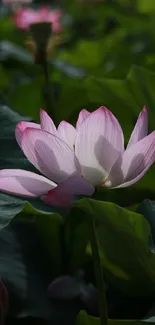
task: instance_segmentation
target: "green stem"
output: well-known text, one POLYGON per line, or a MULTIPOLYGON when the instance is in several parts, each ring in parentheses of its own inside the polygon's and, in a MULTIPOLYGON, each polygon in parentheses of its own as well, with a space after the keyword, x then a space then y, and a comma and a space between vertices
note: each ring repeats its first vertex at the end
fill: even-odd
POLYGON ((49 80, 50 78, 49 77, 48 64, 47 60, 45 58, 43 64, 43 68, 45 79, 45 83, 47 83, 47 84, 51 81, 49 80))
POLYGON ((90 241, 92 253, 93 260, 94 266, 94 270, 95 274, 96 282, 98 293, 99 308, 100 318, 100 324, 103 325, 107 325, 108 320, 107 313, 107 308, 105 290, 105 285, 103 275, 103 273, 100 260, 98 244, 96 235, 95 224, 93 217, 91 218, 90 235, 90 241))
POLYGON ((44 75, 45 80, 44 91, 45 99, 48 113, 54 118, 55 112, 55 104, 54 91, 53 87, 49 74, 48 64, 47 59, 44 59, 43 63, 42 63, 44 75))

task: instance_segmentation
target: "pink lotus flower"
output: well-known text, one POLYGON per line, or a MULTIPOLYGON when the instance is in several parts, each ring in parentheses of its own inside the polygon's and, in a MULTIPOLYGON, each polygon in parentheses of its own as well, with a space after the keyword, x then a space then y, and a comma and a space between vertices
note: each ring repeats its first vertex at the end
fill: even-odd
POLYGON ((19 122, 16 127, 16 138, 19 145, 27 158, 45 177, 34 173, 22 170, 0 170, 0 190, 13 194, 29 197, 42 197, 45 203, 50 204, 65 206, 71 203, 73 195, 92 195, 96 186, 102 186, 112 188, 126 187, 131 185, 138 181, 146 172, 155 160, 155 131, 148 135, 148 113, 145 106, 140 114, 125 151, 124 146, 124 139, 122 130, 119 123, 113 114, 106 107, 101 107, 92 113, 84 109, 80 112, 75 128, 66 121, 62 121, 59 125, 57 130, 52 120, 45 111, 41 110, 40 115, 41 124, 26 122, 19 122))
POLYGON ((63 27, 60 21, 62 15, 62 11, 59 9, 55 9, 51 10, 47 7, 46 6, 42 6, 39 10, 37 10, 30 8, 22 8, 16 11, 14 15, 13 19, 18 29, 29 30, 30 25, 34 23, 44 22, 48 22, 52 24, 52 30, 57 33, 62 31, 63 27))

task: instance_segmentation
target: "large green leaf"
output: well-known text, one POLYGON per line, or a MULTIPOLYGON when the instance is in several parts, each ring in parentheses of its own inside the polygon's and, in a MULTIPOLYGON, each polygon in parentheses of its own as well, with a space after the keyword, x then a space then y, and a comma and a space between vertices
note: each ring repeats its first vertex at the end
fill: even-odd
POLYGON ((74 47, 68 51, 64 51, 60 52, 59 57, 63 60, 81 67, 88 68, 92 73, 99 72, 99 67, 103 66, 104 53, 106 49, 104 39, 99 39, 101 40, 81 40, 77 43, 75 47, 74 47))
MULTIPOLYGON (((112 203, 96 201, 91 199, 82 199, 73 205, 80 210, 76 213, 80 215, 82 220, 82 217, 87 219, 88 223, 91 215, 96 220, 97 228, 97 234, 102 264, 104 268, 104 272, 108 283, 112 285, 121 291, 128 295, 143 296, 153 296, 155 293, 155 255, 149 249, 148 245, 150 230, 147 220, 141 215, 127 210, 112 203)), ((85 246, 81 235, 81 243, 83 241, 83 247, 79 246, 79 250, 84 250, 85 246)), ((87 233, 82 235, 88 240, 89 233, 87 233)), ((90 254, 90 247, 88 247, 88 251, 90 254)))
POLYGON ((32 169, 32 166, 24 156, 16 141, 15 136, 15 127, 18 122, 22 120, 30 120, 29 118, 21 116, 16 112, 10 109, 2 99, 0 102, 0 157, 0 169, 9 168, 31 169, 32 169))
POLYGON ((33 222, 38 230, 44 244, 45 248, 46 254, 50 257, 52 265, 54 265, 55 273, 57 275, 61 273, 61 250, 60 239, 61 227, 63 220, 58 213, 53 213, 51 206, 47 206, 41 205, 39 200, 33 201, 31 202, 34 206, 27 202, 23 199, 6 194, 0 193, 0 230, 4 229, 18 214, 18 217, 26 222, 33 222))
MULTIPOLYGON (((43 240, 34 221, 27 216, 27 220, 19 218, 14 219, 9 225, 0 232, 0 274, 6 285, 9 295, 10 303, 9 316, 17 318, 35 317, 47 320, 57 325, 62 324, 64 317, 69 325, 73 325, 78 311, 79 311, 79 303, 74 301, 69 302, 51 301, 49 300, 47 291, 50 283, 53 279, 53 269, 55 269, 54 259, 51 265, 52 256, 47 257, 43 240)), ((43 219, 42 226, 47 222, 49 228, 51 232, 51 243, 49 240, 49 245, 52 243, 56 250, 58 248, 57 241, 59 237, 56 227, 52 228, 56 220, 56 216, 54 222, 47 220, 45 215, 42 215, 43 219), (57 234, 57 240, 55 240, 57 234)), ((59 260, 59 250, 55 251, 55 255, 59 260)), ((58 223, 59 225, 59 219, 57 219, 58 223)))
POLYGON ((101 105, 107 106, 116 116, 119 120, 124 130, 125 134, 127 140, 131 134, 132 128, 140 111, 144 105, 147 105, 149 109, 149 120, 150 128, 154 130, 155 122, 155 111, 154 107, 155 103, 155 96, 154 92, 155 82, 155 74, 140 67, 134 66, 130 71, 125 80, 116 80, 100 78, 100 79, 90 77, 86 78, 85 84, 89 99, 93 102, 97 102, 101 105))
MULTIPOLYGON (((136 186, 132 186, 125 188, 114 189, 110 190, 106 188, 101 187, 97 188, 93 196, 96 199, 102 201, 102 200, 115 203, 121 206, 122 207, 126 207, 130 209, 132 209, 132 205, 134 209, 134 212, 137 207, 138 207, 139 204, 147 198, 149 198, 153 200, 155 196, 155 193, 153 189, 152 190, 150 189, 138 186, 134 185, 136 186)), ((150 173, 148 171, 148 173, 146 176, 150 173)))
MULTIPOLYGON (((63 119, 70 120, 75 122, 79 110, 88 105, 89 102, 85 90, 83 81, 83 77, 77 78, 71 78, 61 73, 52 70, 51 77, 53 80, 53 86, 50 83, 50 87, 55 87, 54 88, 55 98, 55 104, 53 109, 52 106, 52 101, 51 103, 49 113, 55 122, 58 123, 63 119), (58 94, 56 93, 58 87, 59 89, 58 94)), ((13 92, 8 95, 9 100, 12 106, 16 108, 19 113, 31 116, 32 119, 38 122, 40 120, 39 116, 40 108, 47 110, 47 103, 45 99, 45 89, 47 95, 47 87, 44 87, 45 83, 43 77, 41 76, 31 81, 26 81, 19 84, 13 92)), ((49 96, 52 93, 50 88, 49 96)))
POLYGON ((44 256, 44 252, 33 224, 27 223, 20 221, 12 221, 9 226, 3 229, 0 233, 0 273, 7 287, 10 299, 10 315, 21 317, 31 316, 45 318, 49 318, 51 314, 51 308, 46 296, 46 292, 50 277, 47 266, 47 262, 44 256))
POLYGON ((152 239, 155 246, 155 202, 147 199, 143 201, 139 206, 137 210, 137 212, 143 214, 148 221, 151 227, 152 237, 151 239, 150 237, 150 244, 152 243, 152 239))
POLYGON ((149 323, 153 323, 154 325, 155 321, 155 304, 154 304, 147 314, 145 318, 145 321, 148 321, 149 323))
POLYGON ((93 103, 93 102, 98 103, 98 106, 106 106, 115 114, 122 126, 126 136, 128 138, 131 132, 133 121, 134 116, 133 115, 133 110, 131 110, 131 106, 133 108, 135 104, 135 101, 132 95, 128 89, 126 84, 124 80, 114 80, 101 78, 99 79, 92 77, 88 77, 85 81, 85 85, 89 100, 93 103))
POLYGON ((0 67, 0 73, 1 77, 0 82, 0 87, 1 91, 4 90, 5 90, 5 88, 8 84, 9 80, 8 76, 6 72, 2 66, 1 64, 0 67))
POLYGON ((84 267, 85 263, 89 258, 90 257, 86 255, 86 247, 89 241, 89 236, 87 220, 83 215, 79 209, 73 208, 72 208, 68 217, 67 218, 65 223, 64 234, 66 255, 69 268, 69 272, 74 273, 78 269, 80 269, 84 267))
POLYGON ((61 301, 50 302, 47 295, 47 289, 52 280, 62 274, 63 269, 62 260, 62 231, 63 219, 59 214, 53 213, 49 213, 38 210, 22 200, 3 194, 1 195, 0 209, 4 205, 0 218, 0 225, 3 220, 0 235, 0 274, 4 281, 7 287, 10 299, 10 307, 9 316, 17 318, 34 317, 43 318, 51 321, 58 325, 66 318, 68 324, 72 325, 77 313, 79 309, 79 303, 74 301, 61 303, 61 301), (72 311, 70 314, 70 306, 72 306, 72 311), (14 216, 15 218, 11 221, 14 216))
POLYGON ((0 323, 3 325, 6 323, 6 317, 8 313, 9 302, 9 298, 7 290, 2 280, 0 280, 0 323))
MULTIPOLYGON (((27 202, 24 207, 22 211, 18 214, 18 220, 22 220, 26 223, 32 222, 34 224, 37 231, 41 239, 42 243, 43 246, 45 250, 45 254, 47 257, 49 261, 49 267, 52 266, 52 271, 51 276, 58 276, 62 271, 62 254, 61 249, 62 251, 61 242, 61 235, 63 222, 63 218, 57 213, 47 212, 39 210, 35 208, 29 203, 27 202)), ((52 210, 51 207, 50 210, 52 210)))
POLYGON ((25 203, 25 201, 16 197, 16 198, 6 194, 0 193, 0 230, 7 226, 14 217, 21 212, 24 207, 25 203))
POLYGON ((135 115, 138 114, 140 109, 145 105, 149 108, 149 125, 151 130, 154 130, 155 126, 155 121, 154 123, 155 115, 155 108, 154 110, 155 98, 154 90, 155 82, 155 73, 147 70, 140 67, 134 66, 130 71, 127 77, 126 82, 128 90, 128 91, 133 97, 136 103, 136 105, 132 107, 132 103, 130 103, 130 106, 135 115))
POLYGON ((43 87, 43 82, 42 78, 36 78, 35 80, 29 81, 24 82, 17 86, 14 92, 9 95, 9 100, 12 106, 15 107, 22 114, 28 115, 32 117, 32 119, 39 122, 39 114, 40 108, 44 108, 45 104, 43 99, 43 95, 42 91, 43 87))
POLYGON ((151 13, 155 11, 155 4, 154 0, 146 0, 148 1, 144 0, 137 0, 137 7, 140 12, 145 13, 151 13))
POLYGON ((84 108, 89 106, 89 102, 87 94, 84 87, 84 77, 79 80, 64 77, 62 87, 61 85, 60 95, 57 102, 57 121, 63 120, 64 119, 75 123, 77 119, 79 111, 84 108))
MULTIPOLYGON (((86 108, 93 110, 99 106, 106 106, 115 114, 122 126, 125 136, 126 143, 129 138, 139 113, 144 105, 149 106, 149 122, 150 130, 154 130, 155 110, 154 111, 155 99, 154 91, 155 83, 155 74, 142 68, 134 66, 130 71, 126 79, 124 80, 90 77, 83 78, 80 83, 76 80, 73 81, 68 79, 64 80, 57 105, 58 105, 58 110, 61 118, 76 120, 78 113, 82 108, 86 108), (61 110, 63 106, 64 110, 61 110)), ((149 179, 153 178, 151 173, 151 175, 149 179)))
MULTIPOLYGON (((88 315, 83 311, 81 311, 78 316, 76 325, 100 325, 100 319, 98 318, 93 317, 88 315)), ((108 320, 108 324, 106 325, 150 325, 149 321, 147 322, 146 320, 146 322, 138 320, 108 320)))

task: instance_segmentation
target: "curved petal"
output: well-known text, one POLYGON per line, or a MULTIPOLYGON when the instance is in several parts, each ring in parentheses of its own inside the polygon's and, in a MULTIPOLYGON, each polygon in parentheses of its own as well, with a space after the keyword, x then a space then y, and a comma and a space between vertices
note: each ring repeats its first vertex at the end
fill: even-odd
POLYGON ((49 12, 47 7, 43 5, 38 11, 39 22, 40 21, 47 21, 48 16, 49 12))
POLYGON ((112 187, 126 187, 131 185, 135 183, 141 178, 143 177, 146 172, 153 163, 155 159, 155 131, 154 131, 146 137, 144 138, 128 149, 123 153, 122 157, 120 157, 113 167, 110 173, 109 178, 112 187))
POLYGON ((69 123, 65 121, 63 121, 59 124, 57 132, 58 137, 60 137, 64 142, 68 144, 68 146, 70 146, 72 150, 74 149, 75 141, 77 132, 75 128, 69 123))
POLYGON ((56 135, 57 133, 57 131, 55 125, 53 121, 49 116, 46 111, 45 111, 41 109, 40 112, 40 118, 41 128, 43 131, 47 131, 48 132, 56 135))
POLYGON ((77 134, 77 139, 75 145, 75 152, 77 156, 82 167, 82 175, 89 181, 94 185, 98 185, 102 182, 104 182, 108 175, 110 170, 120 154, 124 149, 124 139, 122 130, 117 120, 114 116, 106 107, 101 107, 89 115, 83 122, 77 134))
POLYGON ((78 195, 85 195, 90 196, 94 193, 95 189, 92 185, 83 178, 76 175, 72 175, 72 176, 68 178, 63 182, 59 184, 56 188, 50 191, 46 197, 44 197, 44 202, 51 205, 59 206, 64 207, 66 208, 70 206, 72 202, 73 196, 78 195))
POLYGON ((34 10, 30 8, 19 8, 15 13, 13 16, 13 20, 15 21, 16 26, 20 29, 27 30, 29 28, 30 24, 37 22, 37 12, 34 10))
POLYGON ((22 149, 25 155, 28 159, 39 171, 50 179, 58 183, 64 180, 69 176, 76 172, 80 173, 81 169, 80 170, 80 165, 74 153, 66 143, 59 138, 52 134, 45 132, 41 130, 27 128, 25 131, 22 138, 22 149))
POLYGON ((21 139, 24 132, 26 128, 30 127, 31 128, 35 128, 40 129, 40 125, 36 123, 30 122, 26 122, 22 121, 20 122, 16 125, 15 132, 16 141, 17 141, 19 146, 21 147, 21 139))
POLYGON ((91 113, 85 109, 84 109, 80 111, 76 125, 76 126, 77 132, 82 123, 91 113))
POLYGON ((40 175, 25 170, 15 169, 7 169, 5 170, 0 170, 0 191, 6 192, 12 194, 27 197, 39 197, 47 193, 48 193, 48 191, 57 186, 55 183, 40 175))
POLYGON ((148 130, 148 110, 146 106, 142 110, 139 115, 135 126, 128 143, 127 148, 128 149, 133 145, 142 139, 146 136, 147 136, 148 130))

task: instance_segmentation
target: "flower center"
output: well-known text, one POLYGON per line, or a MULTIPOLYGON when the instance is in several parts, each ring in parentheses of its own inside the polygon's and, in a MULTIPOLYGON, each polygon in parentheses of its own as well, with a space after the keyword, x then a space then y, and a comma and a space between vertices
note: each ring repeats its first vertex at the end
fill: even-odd
POLYGON ((108 188, 112 187, 112 183, 108 178, 107 176, 107 178, 101 181, 99 185, 100 186, 108 187, 108 188))

